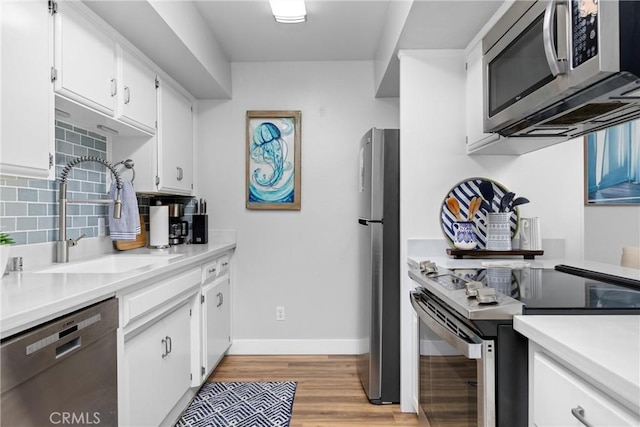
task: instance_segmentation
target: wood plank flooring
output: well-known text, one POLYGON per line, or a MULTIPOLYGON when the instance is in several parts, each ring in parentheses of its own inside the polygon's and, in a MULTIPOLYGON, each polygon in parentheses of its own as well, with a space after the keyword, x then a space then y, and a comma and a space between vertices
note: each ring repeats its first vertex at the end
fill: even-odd
POLYGON ((290 427, 302 427, 405 426, 419 426, 416 414, 401 413, 399 404, 387 405, 373 405, 369 403, 360 383, 357 372, 357 357, 352 355, 253 356, 234 355, 225 356, 208 380, 213 382, 250 381, 297 381, 297 385, 290 427))

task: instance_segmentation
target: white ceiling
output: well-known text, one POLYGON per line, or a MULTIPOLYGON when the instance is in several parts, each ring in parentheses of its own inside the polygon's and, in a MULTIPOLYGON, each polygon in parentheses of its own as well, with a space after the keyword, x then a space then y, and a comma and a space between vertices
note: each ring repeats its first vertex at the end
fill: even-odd
MULTIPOLYGON (((404 0, 306 0, 307 10, 307 22, 299 24, 279 24, 271 17, 268 0, 195 0, 196 6, 209 25, 214 35, 231 62, 262 61, 358 60, 373 60, 386 22, 390 2, 404 0)), ((505 0, 415 0, 403 32, 396 46, 400 49, 454 48, 465 48, 505 0)))
POLYGON ((199 99, 226 97, 230 94, 224 84, 212 77, 212 71, 171 28, 158 11, 159 5, 167 13, 175 13, 179 10, 202 16, 212 35, 229 62, 373 60, 386 61, 383 76, 377 87, 376 97, 399 96, 399 61, 396 54, 399 49, 465 49, 504 2, 513 0, 306 0, 308 21, 298 24, 280 24, 275 22, 266 0, 85 0, 84 3, 199 99), (380 45, 385 45, 384 57, 375 56, 380 45), (185 2, 190 6, 181 10, 179 4, 185 2), (406 18, 400 11, 408 11, 406 18), (402 30, 398 36, 398 24, 402 30))

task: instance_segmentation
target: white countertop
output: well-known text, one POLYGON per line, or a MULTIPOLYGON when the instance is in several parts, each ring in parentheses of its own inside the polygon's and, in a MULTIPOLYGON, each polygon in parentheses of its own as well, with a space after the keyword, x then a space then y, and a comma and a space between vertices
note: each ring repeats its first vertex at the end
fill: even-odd
POLYGON ((583 377, 590 379, 592 383, 635 412, 640 414, 640 316, 636 315, 554 316, 519 315, 514 317, 514 329, 556 356, 581 373, 583 377))
POLYGON ((102 300, 115 296, 118 291, 146 280, 164 276, 173 271, 192 267, 236 247, 235 242, 211 242, 203 245, 178 245, 162 250, 143 248, 121 252, 128 255, 141 254, 157 254, 161 251, 166 254, 177 254, 182 256, 174 258, 163 264, 144 267, 122 273, 93 273, 89 274, 61 273, 11 272, 0 280, 0 338, 5 338, 34 326, 102 300))

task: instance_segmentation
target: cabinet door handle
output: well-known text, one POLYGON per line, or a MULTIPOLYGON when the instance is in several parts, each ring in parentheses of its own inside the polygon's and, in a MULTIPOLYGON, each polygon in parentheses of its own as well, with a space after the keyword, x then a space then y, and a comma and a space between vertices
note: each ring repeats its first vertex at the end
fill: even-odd
POLYGON ((207 273, 212 274, 216 272, 216 268, 212 268, 207 271, 209 272, 207 273))
POLYGON ((111 95, 112 97, 116 95, 117 93, 117 80, 114 78, 113 77, 110 81, 111 85, 111 95))
POLYGON ((182 181, 183 177, 183 170, 182 168, 177 166, 176 168, 177 170, 177 179, 178 181, 182 181))
POLYGON ((168 354, 168 350, 167 343, 166 339, 162 339, 161 341, 163 346, 164 346, 164 350, 162 356, 162 358, 165 358, 168 354))
POLYGON ((126 86, 124 88, 124 104, 128 104, 130 101, 130 88, 126 86))
POLYGON ((223 262, 222 266, 225 267, 228 265, 228 262, 223 262))
POLYGON ((218 293, 217 295, 218 299, 218 303, 216 307, 218 307, 222 306, 224 301, 224 297, 222 293, 218 293))
POLYGON ((589 423, 585 418, 585 413, 584 409, 580 406, 575 407, 577 408, 572 408, 571 411, 572 415, 577 419, 586 427, 593 427, 593 424, 589 423))
POLYGON ((166 338, 168 345, 168 349, 167 354, 170 354, 172 351, 172 342, 171 337, 167 336, 166 338))

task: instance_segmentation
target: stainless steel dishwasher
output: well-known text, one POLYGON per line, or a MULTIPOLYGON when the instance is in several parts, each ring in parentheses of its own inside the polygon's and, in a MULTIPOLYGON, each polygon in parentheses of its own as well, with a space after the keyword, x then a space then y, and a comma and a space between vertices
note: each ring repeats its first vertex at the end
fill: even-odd
POLYGON ((1 403, 0 426, 96 425, 101 426, 117 426, 117 352, 116 331, 118 324, 118 307, 116 299, 109 299, 8 338, 0 346, 1 372, 1 403))

